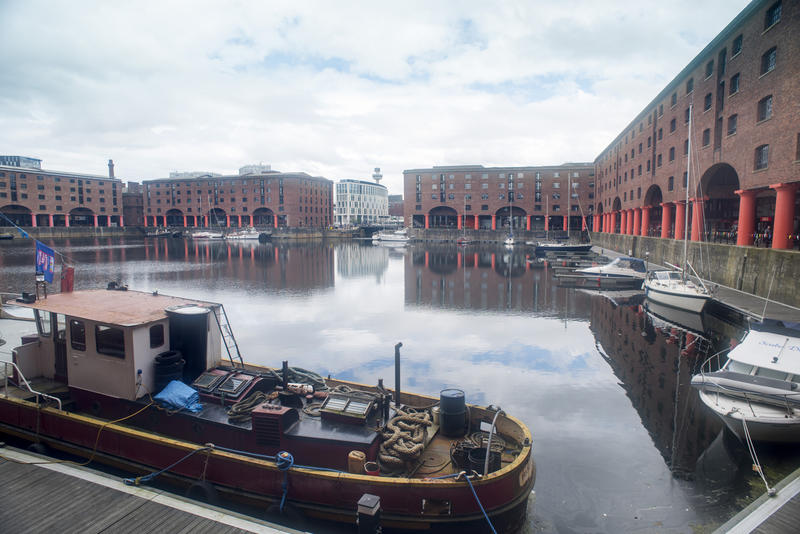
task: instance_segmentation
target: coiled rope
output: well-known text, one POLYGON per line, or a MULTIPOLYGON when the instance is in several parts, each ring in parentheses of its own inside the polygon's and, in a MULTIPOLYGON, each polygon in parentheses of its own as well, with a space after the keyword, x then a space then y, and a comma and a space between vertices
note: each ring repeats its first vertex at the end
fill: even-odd
POLYGON ((388 422, 385 430, 382 434, 382 441, 378 456, 381 464, 395 469, 407 467, 421 456, 424 447, 424 443, 427 433, 427 427, 432 425, 430 414, 426 411, 418 412, 411 409, 397 409, 397 415, 388 422))

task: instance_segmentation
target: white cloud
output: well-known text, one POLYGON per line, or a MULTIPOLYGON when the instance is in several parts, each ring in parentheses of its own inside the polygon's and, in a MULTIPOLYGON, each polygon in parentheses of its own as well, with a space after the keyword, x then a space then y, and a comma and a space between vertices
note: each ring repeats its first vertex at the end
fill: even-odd
POLYGON ((4 152, 41 157, 46 168, 104 174, 106 158, 116 159, 118 177, 136 180, 167 176, 170 170, 204 170, 231 173, 243 164, 262 161, 282 171, 304 171, 334 179, 367 178, 373 166, 381 166, 391 192, 402 192, 402 170, 441 164, 533 165, 592 160, 665 84, 747 4, 746 0, 697 2, 593 2, 576 0, 567 2, 406 2, 402 3, 310 2, 134 2, 3 2, 0 6, 0 107, 0 144, 4 152))

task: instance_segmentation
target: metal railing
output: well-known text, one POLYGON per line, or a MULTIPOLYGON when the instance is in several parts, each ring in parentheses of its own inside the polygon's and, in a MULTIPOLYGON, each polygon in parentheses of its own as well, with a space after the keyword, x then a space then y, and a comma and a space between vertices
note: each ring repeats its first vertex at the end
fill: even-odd
POLYGON ((42 397, 52 400, 56 402, 59 410, 63 410, 61 401, 62 400, 54 396, 34 390, 29 383, 17 365, 13 362, 2 360, 4 361, 0 361, 4 366, 4 397, 8 399, 9 393, 9 366, 13 367, 16 372, 19 379, 17 386, 28 391, 36 396, 36 404, 39 405, 39 398, 42 397), (21 384, 24 384, 24 388, 22 388, 21 384))

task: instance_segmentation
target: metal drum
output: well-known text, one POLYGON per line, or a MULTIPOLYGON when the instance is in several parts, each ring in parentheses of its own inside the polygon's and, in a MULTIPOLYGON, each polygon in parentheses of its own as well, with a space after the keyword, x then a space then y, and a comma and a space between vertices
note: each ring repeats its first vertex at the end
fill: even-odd
POLYGON ((442 435, 449 437, 460 437, 464 435, 466 431, 466 409, 464 391, 457 389, 445 389, 440 392, 440 418, 442 435))

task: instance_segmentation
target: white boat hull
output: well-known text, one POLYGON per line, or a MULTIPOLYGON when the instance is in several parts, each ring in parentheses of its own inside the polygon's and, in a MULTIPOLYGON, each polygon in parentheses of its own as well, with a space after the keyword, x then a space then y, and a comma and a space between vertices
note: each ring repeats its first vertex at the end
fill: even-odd
POLYGON ((701 401, 718 415, 729 429, 741 439, 745 440, 744 424, 742 420, 744 418, 751 439, 755 441, 795 443, 800 442, 800 418, 795 410, 789 411, 785 408, 750 402, 744 399, 738 399, 722 394, 700 390, 699 394, 701 401))
POLYGON ((667 287, 659 287, 648 280, 644 284, 645 290, 646 298, 651 301, 676 308, 698 313, 702 312, 707 302, 711 297, 707 294, 667 287))

